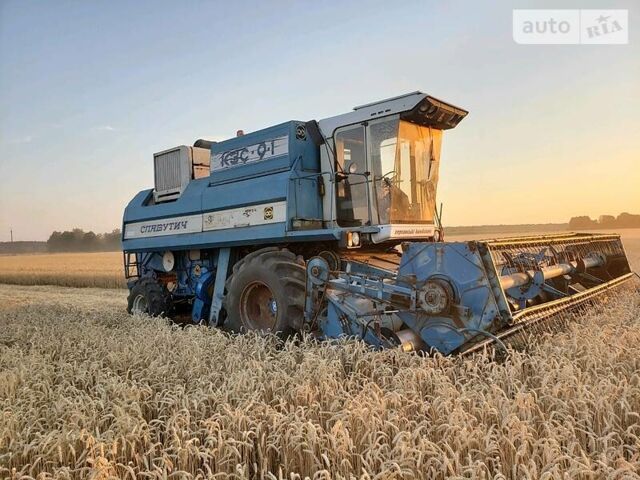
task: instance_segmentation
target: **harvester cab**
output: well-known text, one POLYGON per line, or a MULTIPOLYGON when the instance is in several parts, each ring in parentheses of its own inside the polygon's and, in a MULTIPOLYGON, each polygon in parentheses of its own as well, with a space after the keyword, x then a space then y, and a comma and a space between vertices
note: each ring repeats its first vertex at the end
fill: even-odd
POLYGON ((377 244, 400 239, 430 239, 443 235, 436 213, 436 193, 442 136, 442 130, 454 128, 467 115, 466 111, 419 92, 356 107, 352 112, 320 121, 319 125, 325 147, 320 150, 323 181, 335 194, 324 197, 323 208, 325 223, 335 228, 352 229, 362 243, 377 244))
POLYGON ((568 234, 476 242, 445 243, 435 203, 443 131, 456 127, 468 112, 419 91, 354 108, 352 112, 316 121, 291 121, 219 142, 199 140, 193 145, 168 149, 154 155, 155 187, 136 194, 124 211, 123 226, 124 265, 130 291, 128 305, 129 312, 174 316, 188 315, 192 321, 235 331, 268 331, 284 335, 307 330, 322 338, 355 336, 378 348, 400 346, 406 350, 436 350, 446 354, 474 350, 488 343, 501 342, 530 326, 594 300, 631 277, 629 265, 618 235, 568 234))

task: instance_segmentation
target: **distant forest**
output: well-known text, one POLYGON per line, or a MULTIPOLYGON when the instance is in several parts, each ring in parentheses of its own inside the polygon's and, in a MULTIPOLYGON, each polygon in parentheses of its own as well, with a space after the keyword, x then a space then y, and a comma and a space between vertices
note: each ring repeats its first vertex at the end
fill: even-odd
POLYGON ((609 215, 603 215, 596 219, 592 219, 588 216, 582 216, 572 217, 568 223, 526 224, 516 224, 506 225, 502 224, 473 226, 455 226, 445 227, 445 230, 448 235, 479 235, 492 234, 516 235, 521 233, 542 232, 558 232, 570 230, 588 230, 607 229, 640 228, 640 215, 629 214, 625 212, 617 216, 609 215))
POLYGON ((87 232, 78 228, 72 230, 60 232, 56 231, 52 233, 47 241, 28 241, 0 242, 0 254, 44 253, 77 252, 117 251, 121 249, 121 233, 118 228, 109 233, 105 233, 97 234, 91 231, 87 232))
POLYGON ((55 231, 52 233, 47 241, 47 250, 50 252, 81 252, 112 251, 121 249, 121 233, 119 229, 115 229, 110 233, 95 234, 93 231, 85 232, 81 229, 77 228, 70 231, 65 231, 61 232, 55 231))
POLYGON ((640 228, 640 215, 629 214, 625 212, 616 217, 612 215, 602 215, 596 220, 592 219, 588 216, 571 217, 569 224, 569 229, 597 229, 634 228, 640 228))

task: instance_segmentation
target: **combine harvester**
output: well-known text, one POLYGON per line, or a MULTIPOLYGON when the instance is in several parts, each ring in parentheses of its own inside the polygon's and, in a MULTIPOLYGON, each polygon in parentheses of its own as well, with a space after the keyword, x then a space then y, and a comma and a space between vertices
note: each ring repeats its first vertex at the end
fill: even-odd
POLYGON ((181 146, 154 154, 155 188, 139 192, 125 209, 123 224, 124 261, 129 290, 128 311, 153 315, 189 312, 192 321, 233 331, 314 332, 321 338, 358 337, 377 348, 398 347, 408 351, 436 350, 444 354, 469 352, 491 343, 505 341, 525 328, 590 302, 633 276, 619 235, 563 234, 465 242, 445 242, 436 200, 442 132, 455 127, 469 112, 419 92, 353 108, 349 113, 317 121, 292 121, 220 142, 197 140, 193 147, 181 146))

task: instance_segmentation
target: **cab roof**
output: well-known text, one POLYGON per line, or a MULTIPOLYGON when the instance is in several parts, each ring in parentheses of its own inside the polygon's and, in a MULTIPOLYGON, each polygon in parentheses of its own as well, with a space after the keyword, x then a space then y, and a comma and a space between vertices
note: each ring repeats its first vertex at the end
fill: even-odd
POLYGON ((452 129, 469 113, 467 111, 419 91, 409 93, 354 107, 352 112, 347 113, 323 119, 318 122, 320 128, 326 137, 330 137, 337 128, 395 114, 401 114, 401 118, 418 124, 440 129, 452 129))

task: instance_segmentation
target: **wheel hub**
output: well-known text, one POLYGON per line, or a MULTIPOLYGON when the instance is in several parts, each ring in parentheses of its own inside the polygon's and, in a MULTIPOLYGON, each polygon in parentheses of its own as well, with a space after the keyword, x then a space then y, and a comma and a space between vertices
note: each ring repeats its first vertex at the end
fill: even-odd
POLYGON ((242 324, 249 330, 255 330, 264 331, 271 330, 275 327, 278 310, 278 306, 273 294, 269 287, 265 284, 259 281, 255 281, 246 286, 241 295, 240 302, 240 311, 242 324))
POLYGON ((132 312, 138 314, 147 313, 148 309, 148 305, 146 297, 141 293, 134 298, 132 308, 132 312))

